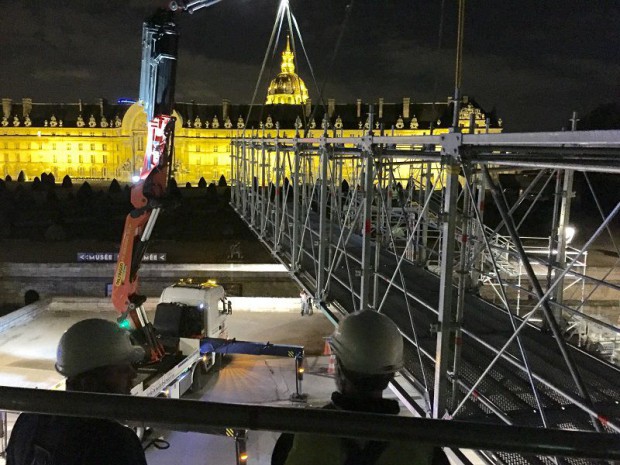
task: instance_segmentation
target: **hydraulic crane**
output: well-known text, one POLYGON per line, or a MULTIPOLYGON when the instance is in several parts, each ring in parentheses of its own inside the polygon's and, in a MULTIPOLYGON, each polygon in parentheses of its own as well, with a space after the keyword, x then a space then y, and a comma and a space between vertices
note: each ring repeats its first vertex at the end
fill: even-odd
POLYGON ((174 152, 174 131, 175 119, 172 115, 174 102, 179 33, 173 16, 177 11, 191 13, 220 2, 222 0, 198 0, 194 1, 171 1, 166 9, 161 9, 143 23, 142 42, 142 58, 140 88, 140 100, 147 114, 148 131, 145 155, 139 176, 131 188, 131 203, 133 208, 126 218, 113 282, 112 303, 120 314, 119 322, 126 325, 130 321, 134 328, 142 333, 150 361, 159 361, 165 354, 143 307, 146 297, 139 293, 139 270, 158 216, 166 201, 166 193, 174 152))

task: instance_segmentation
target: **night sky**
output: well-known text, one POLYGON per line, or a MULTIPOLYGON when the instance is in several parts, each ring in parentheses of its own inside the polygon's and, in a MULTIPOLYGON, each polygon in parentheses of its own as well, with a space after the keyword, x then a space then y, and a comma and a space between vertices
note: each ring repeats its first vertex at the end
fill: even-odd
MULTIPOLYGON (((573 110, 583 114, 603 103, 620 101, 620 3, 612 0, 518 1, 474 0, 467 1, 462 94, 473 96, 486 111, 495 108, 507 131, 558 130, 566 126, 573 110)), ((351 103, 361 97, 366 103, 383 96, 386 102, 401 102, 406 95, 416 102, 443 101, 453 92, 457 0, 446 0, 441 48, 438 43, 442 1, 388 0, 290 0, 318 81, 315 85, 298 49, 299 70, 315 103, 318 99, 317 86, 326 85, 324 96, 351 103), (353 4, 340 47, 334 60, 335 46, 349 2, 353 4)), ((13 1, 1 0, 2 16, 0 96, 14 98, 30 97, 36 102, 93 102, 102 96, 112 102, 121 97, 137 98, 139 84, 141 23, 165 2, 154 0, 105 0, 79 1, 43 0, 13 1)), ((236 103, 250 103, 275 18, 279 0, 226 0, 208 9, 177 16, 181 34, 176 100, 218 103, 225 97, 236 103)), ((281 44, 274 60, 270 60, 257 97, 260 103, 264 100, 268 80, 279 70, 281 44)))

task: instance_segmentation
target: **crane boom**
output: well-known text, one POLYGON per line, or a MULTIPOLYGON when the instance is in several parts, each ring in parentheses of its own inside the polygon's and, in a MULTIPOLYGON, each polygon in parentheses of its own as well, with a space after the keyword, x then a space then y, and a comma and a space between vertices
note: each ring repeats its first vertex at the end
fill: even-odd
POLYGON ((148 128, 146 149, 138 180, 132 185, 131 192, 132 209, 126 218, 113 281, 112 302, 119 314, 119 322, 131 321, 134 328, 141 331, 151 361, 159 361, 164 355, 164 350, 143 308, 146 297, 139 293, 139 270, 158 216, 165 202, 168 180, 173 159, 175 118, 172 116, 174 101, 179 36, 174 18, 174 11, 185 11, 189 13, 216 3, 222 0, 195 0, 190 2, 180 1, 170 2, 168 9, 161 9, 143 23, 142 38, 142 60, 140 84, 140 100, 147 114, 148 128))

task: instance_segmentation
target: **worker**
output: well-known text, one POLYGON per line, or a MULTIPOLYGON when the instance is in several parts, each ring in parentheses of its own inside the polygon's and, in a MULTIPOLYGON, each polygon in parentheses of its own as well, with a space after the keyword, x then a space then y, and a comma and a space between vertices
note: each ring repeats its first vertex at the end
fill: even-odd
POLYGON ((301 311, 301 316, 308 315, 312 315, 312 300, 310 295, 303 289, 302 289, 300 293, 301 311))
MULTIPOLYGON (((331 402, 323 408, 338 410, 397 415, 400 409, 397 400, 383 399, 383 392, 396 373, 403 365, 403 339, 396 325, 389 317, 371 310, 364 310, 347 316, 339 324, 330 341, 332 352, 336 358, 335 378, 337 391, 332 394, 331 402)), ((375 465, 392 464, 441 465, 449 463, 442 449, 427 444, 410 441, 406 442, 368 441, 312 434, 294 434, 285 433, 279 437, 272 455, 272 465, 325 465, 356 464, 375 465)))
MULTIPOLYGON (((6 465, 111 465, 146 465, 145 455, 138 437, 131 429, 115 421, 104 419, 84 418, 28 413, 22 413, 15 423, 7 449, 6 465)), ((144 358, 144 349, 132 344, 129 333, 113 322, 101 319, 87 319, 74 324, 62 335, 57 349, 56 370, 66 377, 66 391, 75 391, 118 394, 129 394, 133 380, 137 373, 133 365, 144 358)))

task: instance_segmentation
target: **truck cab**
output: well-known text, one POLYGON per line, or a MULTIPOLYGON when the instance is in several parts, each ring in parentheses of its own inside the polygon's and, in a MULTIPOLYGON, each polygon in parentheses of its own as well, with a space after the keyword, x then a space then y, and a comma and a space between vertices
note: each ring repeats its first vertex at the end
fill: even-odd
POLYGON ((154 326, 162 336, 185 337, 199 338, 201 337, 228 338, 226 323, 227 316, 232 312, 231 305, 227 298, 223 287, 212 281, 196 283, 190 280, 183 280, 178 283, 164 289, 155 313, 154 326))

